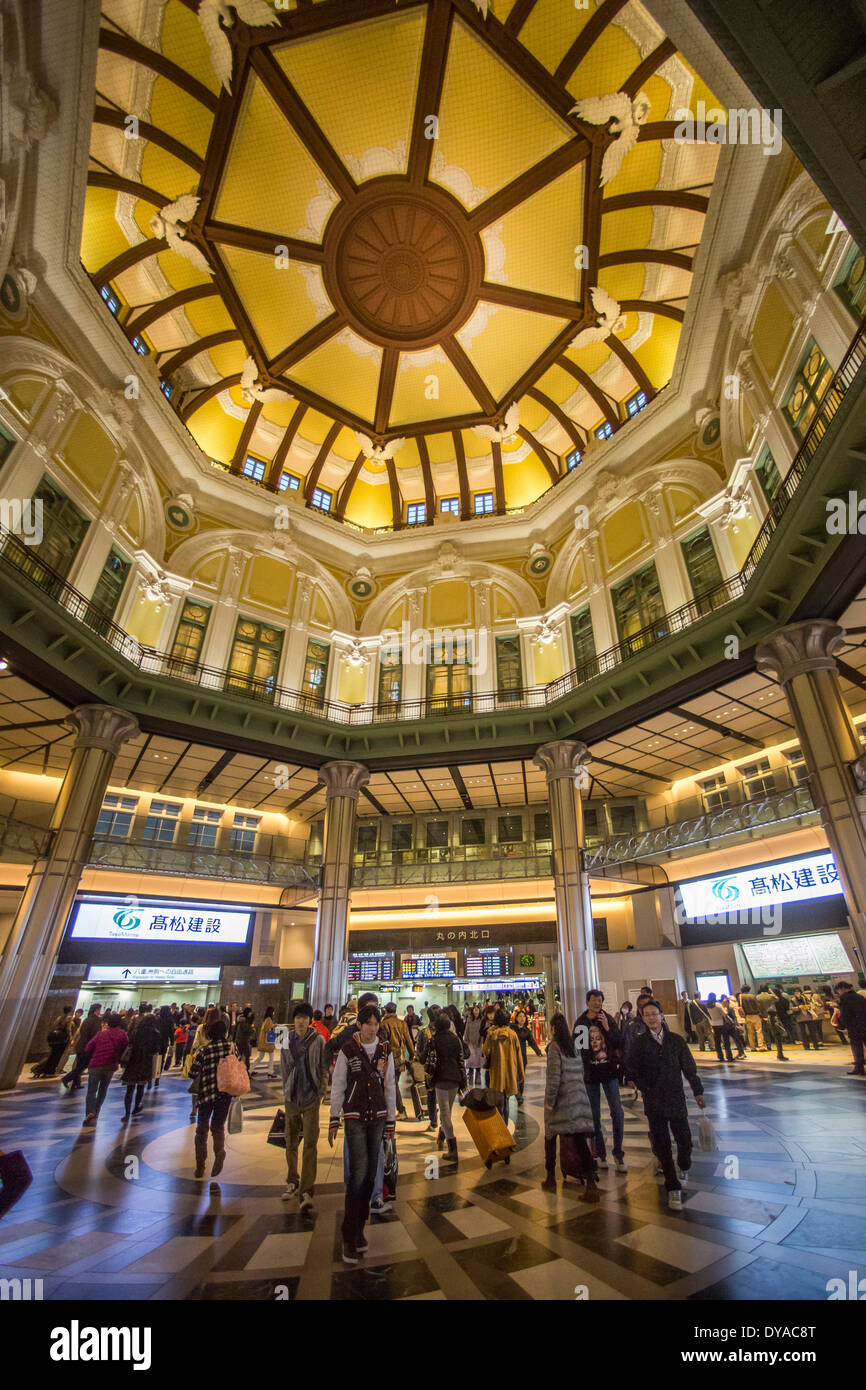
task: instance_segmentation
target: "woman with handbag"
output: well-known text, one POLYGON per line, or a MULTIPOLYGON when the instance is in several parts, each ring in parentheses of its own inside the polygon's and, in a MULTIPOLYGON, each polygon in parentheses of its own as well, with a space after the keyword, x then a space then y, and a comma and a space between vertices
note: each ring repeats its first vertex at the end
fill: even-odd
POLYGON ((124 1069, 120 1079, 126 1088, 124 1121, 141 1114, 145 1087, 153 1080, 154 1068, 161 1056, 162 1036, 150 1004, 142 1003, 139 1013, 139 1022, 130 1038, 129 1045, 122 1059, 124 1069), (133 1093, 135 1097, 135 1105, 132 1109, 133 1093))
POLYGON ((253 1068, 260 1063, 268 1064, 267 1076, 272 1079, 275 1075, 275 1057, 276 1027, 274 1016, 274 1009, 273 1005, 268 1005, 258 1031, 257 1042, 257 1057, 251 1064, 253 1068))
POLYGON ((74 1024, 72 1007, 68 1005, 63 1007, 62 1013, 56 1017, 46 1038, 49 1049, 48 1056, 30 1071, 32 1075, 39 1078, 54 1076, 58 1071, 61 1057, 69 1045, 74 1024))
POLYGON ((204 1179, 208 1153, 208 1131, 212 1136, 214 1156, 211 1176, 215 1177, 221 1172, 225 1159, 225 1126, 233 1094, 219 1090, 219 1067, 224 1058, 238 1056, 236 1049, 228 1040, 226 1022, 218 1017, 207 1026, 207 1042, 195 1055, 190 1070, 191 1081, 196 1088, 195 1099, 197 1122, 195 1137, 195 1180, 204 1179))
POLYGON ((458 1160, 457 1141, 454 1133, 451 1116, 455 1098, 467 1089, 467 1079, 464 1066, 463 1045, 458 1035, 451 1029, 449 1017, 443 1012, 436 1017, 433 1039, 426 1055, 426 1074, 428 1090, 435 1090, 440 1125, 437 1143, 439 1150, 447 1146, 448 1161, 456 1164, 458 1160))
POLYGON ((589 1203, 600 1201, 595 1166, 588 1142, 595 1129, 591 1106, 585 1084, 583 1063, 580 1056, 576 1055, 572 1033, 563 1015, 557 1012, 551 1020, 551 1039, 547 1048, 547 1066, 544 1109, 546 1178, 541 1185, 544 1191, 556 1192, 556 1139, 560 1138, 560 1167, 564 1180, 568 1173, 583 1180, 585 1187, 579 1200, 589 1203))

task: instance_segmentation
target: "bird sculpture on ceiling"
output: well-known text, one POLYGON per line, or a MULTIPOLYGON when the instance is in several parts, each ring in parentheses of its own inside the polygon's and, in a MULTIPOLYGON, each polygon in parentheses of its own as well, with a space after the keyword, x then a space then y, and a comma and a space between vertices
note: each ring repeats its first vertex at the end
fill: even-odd
POLYGON ((570 343, 569 347, 575 349, 606 340, 611 334, 618 333, 625 325, 626 319, 618 302, 600 286, 591 287, 590 295, 597 317, 596 326, 583 329, 570 343))
POLYGON ((237 0, 231 5, 225 0, 200 0, 198 16, 204 36, 209 48, 213 70, 222 87, 230 91, 233 66, 232 47, 225 30, 234 27, 236 14, 239 19, 250 26, 278 25, 280 20, 267 0, 237 0))
POLYGON ((265 379, 259 374, 257 365, 253 357, 247 356, 242 369, 240 385, 242 399, 249 404, 255 402, 266 403, 279 400, 287 403, 291 398, 285 390, 278 388, 267 388, 264 384, 265 379))
POLYGON ((502 423, 498 425, 481 425, 473 426, 473 431, 483 439, 502 444, 510 441, 516 434, 519 428, 519 405, 515 402, 507 408, 502 423))
POLYGON ((601 125, 611 122, 610 132, 618 137, 606 148, 603 158, 599 184, 603 187, 617 175, 625 157, 634 147, 639 137, 641 127, 647 120, 652 105, 643 91, 633 100, 627 93, 619 92, 610 95, 582 99, 571 108, 571 112, 590 124, 601 125))
POLYGON ((205 256, 197 246, 187 238, 187 228, 182 225, 191 221, 197 210, 200 200, 196 194, 187 194, 160 209, 150 220, 150 228, 157 237, 164 237, 170 249, 187 259, 196 268, 212 274, 212 269, 205 256))
POLYGON ((368 460, 383 463, 394 458, 395 453, 405 444, 405 438, 401 437, 392 439, 382 444, 375 444, 372 439, 361 432, 355 431, 355 437, 359 447, 364 453, 368 460))

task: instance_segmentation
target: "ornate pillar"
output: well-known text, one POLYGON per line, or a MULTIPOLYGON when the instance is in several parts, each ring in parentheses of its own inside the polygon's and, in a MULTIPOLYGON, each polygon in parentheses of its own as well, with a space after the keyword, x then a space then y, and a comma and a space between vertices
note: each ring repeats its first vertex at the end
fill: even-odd
POLYGON ((319 780, 326 788, 326 802, 323 857, 318 901, 310 991, 313 1008, 323 1008, 330 1002, 337 1012, 347 996, 347 939, 352 859, 358 795, 369 779, 369 771, 364 764, 341 759, 325 764, 319 770, 319 780))
POLYGON ((407 618, 403 625, 405 635, 402 639, 404 674, 404 698, 406 702, 424 700, 426 693, 426 644, 423 635, 425 603, 427 592, 426 588, 418 587, 407 590, 408 604, 407 618))
POLYGON ((582 549, 585 580, 589 590, 588 603, 592 624, 596 654, 606 651, 616 645, 618 638, 610 591, 606 579, 601 549, 600 533, 596 530, 590 530, 582 549))
POLYGON ((584 1008, 586 990, 598 983, 588 876, 584 866, 584 832, 580 784, 583 766, 590 756, 586 745, 573 739, 549 742, 539 748, 533 760, 546 774, 551 820, 553 873, 557 921, 559 991, 562 1010, 571 1026, 584 1008))
MULTIPOLYGON (((68 582, 87 597, 92 597, 122 521, 134 483, 133 466, 127 459, 118 459, 118 475, 106 505, 100 514, 91 524, 69 572, 68 582)), ((128 545, 120 547, 128 551, 128 545)), ((132 571, 128 578, 132 580, 132 571)))
MULTIPOLYGON (((311 610, 314 581, 310 575, 299 570, 296 575, 296 583, 291 620, 288 626, 288 636, 285 644, 280 683, 291 691, 300 691, 302 683, 307 648, 309 615, 311 610)), ((336 654, 332 652, 332 663, 336 658, 336 654)))
POLYGON ((866 797, 860 794, 858 779, 863 764, 861 744, 842 694, 839 673, 834 656, 845 640, 841 627, 827 620, 817 619, 789 625, 758 646, 756 656, 759 670, 779 680, 787 698, 810 778, 811 794, 835 858, 846 901, 850 922, 860 956, 861 969, 866 968, 866 797))
MULTIPOLYGON (((496 691, 497 683, 495 644, 491 613, 491 581, 487 579, 472 580, 471 585, 474 596, 473 671, 473 690, 476 695, 487 694, 492 695, 496 691)), ((485 702, 484 708, 494 708, 495 703, 492 697, 489 703, 485 702)))
POLYGON ((653 559, 656 566, 666 613, 674 611, 689 601, 691 597, 691 588, 681 547, 674 537, 665 502, 663 485, 654 483, 643 499, 650 527, 653 544, 653 559))
MULTIPOLYGON (((218 600, 214 602, 202 653, 202 664, 221 670, 229 666, 232 646, 238 618, 240 587, 251 553, 239 548, 229 547, 221 594, 218 600)), ((218 679, 210 678, 212 684, 218 684, 218 679)))
POLYGON ((122 709, 101 705, 83 705, 73 710, 66 721, 77 733, 70 764, 60 790, 51 821, 52 837, 48 852, 33 865, 10 935, 0 971, 0 1090, 15 1087, 53 975, 60 944, 88 856, 94 829, 116 757, 124 743, 140 733, 136 719, 122 709))

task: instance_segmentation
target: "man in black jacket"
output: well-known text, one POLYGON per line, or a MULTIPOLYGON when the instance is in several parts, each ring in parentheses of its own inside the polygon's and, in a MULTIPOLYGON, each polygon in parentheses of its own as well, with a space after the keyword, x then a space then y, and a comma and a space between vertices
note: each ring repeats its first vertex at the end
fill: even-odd
POLYGON ((618 1076, 622 1053, 623 1038, 614 1018, 603 1009, 604 995, 600 989, 591 989, 586 994, 587 1008, 576 1021, 574 1032, 575 1052, 580 1051, 583 1061, 584 1079, 594 1121, 597 1166, 606 1170, 608 1166, 605 1141, 601 1123, 601 1092, 604 1091, 611 1117, 613 1136, 613 1155, 616 1172, 624 1174, 628 1171, 624 1156, 624 1114, 620 1097, 618 1076))
POLYGON ((689 1081, 698 1106, 703 1109, 706 1103, 694 1059, 684 1039, 670 1032, 665 1024, 661 1005, 653 999, 642 1004, 641 1013, 646 1031, 636 1039, 630 1054, 630 1070, 643 1097, 653 1151, 662 1166, 670 1209, 682 1210, 681 1190, 691 1164, 692 1141, 682 1077, 689 1081), (677 1165, 672 1161, 671 1130, 677 1145, 677 1165))
POLYGON ((846 981, 842 981, 835 985, 835 991, 838 998, 842 1027, 848 1034, 853 1055, 854 1065, 848 1075, 865 1076, 866 1073, 866 999, 846 981))

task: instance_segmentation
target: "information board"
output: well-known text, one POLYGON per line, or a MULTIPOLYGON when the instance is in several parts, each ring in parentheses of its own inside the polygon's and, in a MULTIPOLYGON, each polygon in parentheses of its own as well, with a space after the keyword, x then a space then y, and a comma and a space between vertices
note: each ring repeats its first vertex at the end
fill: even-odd
POLYGON ((456 957, 452 955, 438 955, 434 956, 401 956, 401 974, 403 979, 453 979, 456 975, 456 957))
POLYGON ((742 948, 754 979, 853 973, 853 968, 838 932, 818 935, 769 939, 743 943, 742 948))
POLYGON ((349 956, 348 965, 348 983, 354 983, 376 981, 384 982, 394 980, 394 961, 393 954, 383 955, 353 954, 349 956))

